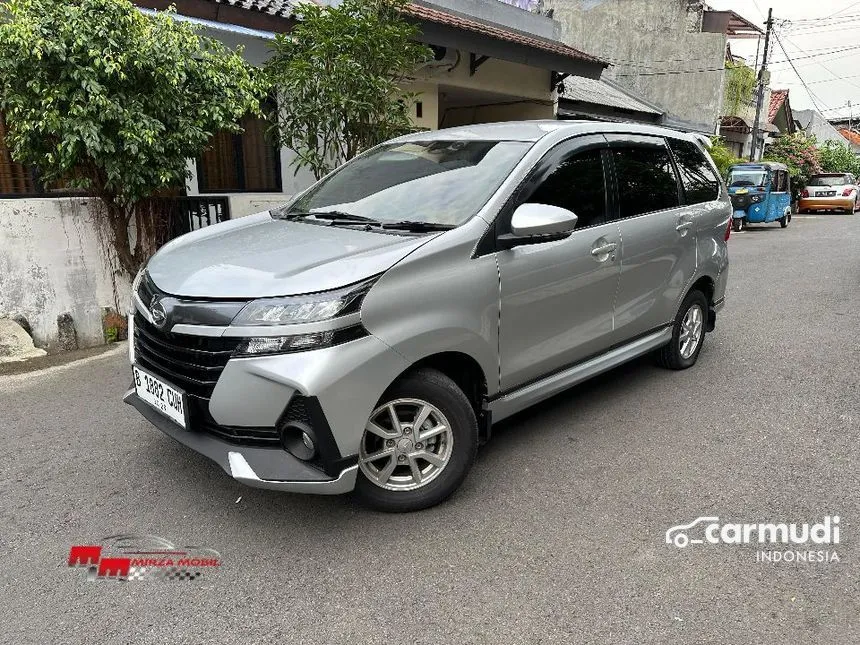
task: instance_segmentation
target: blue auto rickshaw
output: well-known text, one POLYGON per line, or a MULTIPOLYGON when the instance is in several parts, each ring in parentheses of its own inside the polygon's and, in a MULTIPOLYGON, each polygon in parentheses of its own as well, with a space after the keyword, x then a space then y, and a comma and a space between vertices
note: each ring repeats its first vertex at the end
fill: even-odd
POLYGON ((732 165, 729 170, 727 182, 729 195, 734 209, 732 226, 734 231, 740 231, 749 223, 768 223, 778 221, 783 229, 791 222, 791 193, 788 167, 778 162, 752 162, 732 165))

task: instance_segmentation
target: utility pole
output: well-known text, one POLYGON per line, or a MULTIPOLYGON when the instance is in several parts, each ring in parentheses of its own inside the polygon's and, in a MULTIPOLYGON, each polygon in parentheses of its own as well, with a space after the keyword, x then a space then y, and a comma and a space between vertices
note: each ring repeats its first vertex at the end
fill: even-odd
POLYGON ((765 87, 765 75, 767 68, 770 38, 773 24, 772 13, 772 8, 769 8, 766 26, 766 30, 762 63, 758 76, 758 90, 755 119, 753 124, 752 135, 752 141, 749 161, 756 161, 759 144, 759 122, 763 106, 765 87))

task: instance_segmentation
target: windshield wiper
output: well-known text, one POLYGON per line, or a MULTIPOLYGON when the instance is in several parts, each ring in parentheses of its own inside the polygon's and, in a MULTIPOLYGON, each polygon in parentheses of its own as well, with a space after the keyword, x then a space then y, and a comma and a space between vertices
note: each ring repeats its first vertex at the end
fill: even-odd
POLYGON ((400 222, 386 223, 381 224, 383 229, 404 230, 412 232, 420 232, 441 231, 450 230, 457 227, 454 225, 434 222, 412 221, 405 220, 400 222))
POLYGON ((318 212, 298 212, 288 213, 284 215, 285 219, 292 220, 302 219, 308 217, 312 217, 316 219, 331 221, 332 224, 351 223, 356 223, 379 224, 377 220, 367 217, 353 214, 341 211, 320 211, 318 212))

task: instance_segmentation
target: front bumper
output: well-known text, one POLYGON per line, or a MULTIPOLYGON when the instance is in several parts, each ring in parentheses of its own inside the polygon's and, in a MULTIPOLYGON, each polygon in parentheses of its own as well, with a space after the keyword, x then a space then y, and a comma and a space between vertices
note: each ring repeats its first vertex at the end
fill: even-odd
POLYGON ((325 473, 294 457, 284 450, 239 446, 226 442, 206 433, 181 428, 144 402, 130 388, 122 400, 136 409, 151 423, 165 434, 215 462, 235 480, 253 487, 299 493, 338 494, 349 492, 354 488, 358 469, 357 464, 344 468, 336 478, 329 478, 325 473))
POLYGON ((855 202, 853 198, 837 197, 812 197, 808 198, 801 198, 798 204, 798 208, 802 210, 833 210, 837 209, 850 210, 854 210, 855 202))

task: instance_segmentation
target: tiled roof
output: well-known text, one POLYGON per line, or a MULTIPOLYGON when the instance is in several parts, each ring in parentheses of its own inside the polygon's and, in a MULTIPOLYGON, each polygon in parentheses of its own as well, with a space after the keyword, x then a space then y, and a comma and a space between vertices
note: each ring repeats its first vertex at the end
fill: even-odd
POLYGON ((300 2, 300 0, 214 0, 214 2, 221 4, 226 4, 248 10, 257 11, 279 17, 288 18, 292 16, 296 7, 300 2))
POLYGON ((664 113, 655 106, 639 99, 627 91, 604 80, 595 80, 579 76, 568 76, 564 81, 564 92, 560 99, 600 105, 657 115, 664 113))
POLYGON ((768 112, 768 122, 773 122, 779 110, 788 96, 789 90, 772 90, 768 112))
POLYGON ((604 61, 559 42, 546 40, 504 28, 495 26, 436 9, 412 3, 406 6, 404 13, 426 21, 450 26, 507 42, 526 46, 566 57, 609 66, 604 61))
POLYGON ((843 128, 839 129, 840 134, 852 144, 860 146, 860 134, 850 130, 843 128))

